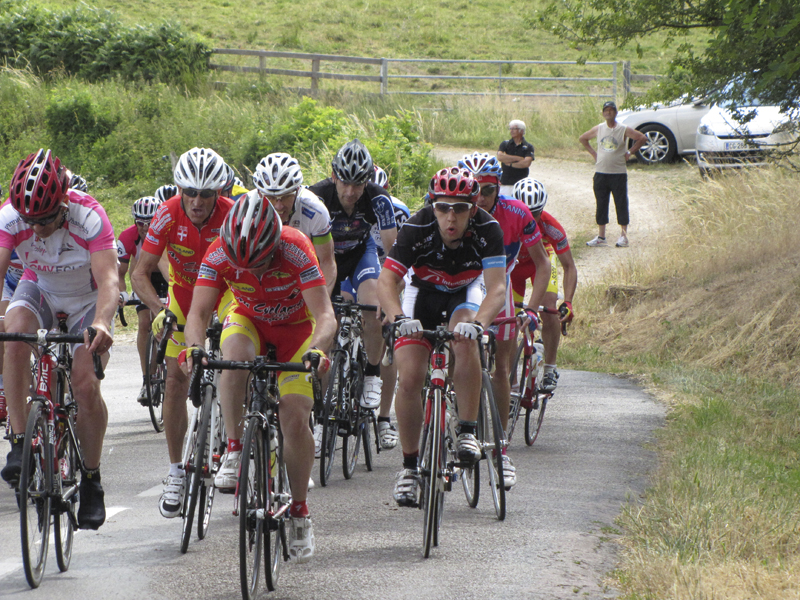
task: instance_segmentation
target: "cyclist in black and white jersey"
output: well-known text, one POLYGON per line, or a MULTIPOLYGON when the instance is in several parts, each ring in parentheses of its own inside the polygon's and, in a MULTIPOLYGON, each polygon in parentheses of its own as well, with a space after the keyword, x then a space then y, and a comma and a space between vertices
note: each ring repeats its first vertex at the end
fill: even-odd
POLYGON ((258 164, 253 175, 253 183, 257 188, 249 192, 248 196, 253 199, 258 196, 269 201, 284 224, 299 230, 311 239, 330 295, 336 283, 337 270, 334 255, 334 244, 331 232, 331 221, 328 209, 316 195, 303 185, 303 175, 298 161, 287 153, 272 153, 263 158, 258 164))
MULTIPOLYGON (((310 187, 311 191, 321 198, 330 213, 337 270, 337 276, 334 294, 339 293, 341 281, 349 278, 360 303, 378 305, 377 282, 380 270, 376 246, 371 234, 372 225, 377 224, 380 229, 384 248, 391 248, 396 238, 397 230, 392 202, 384 189, 370 180, 374 174, 373 161, 366 147, 357 138, 341 147, 332 161, 332 176, 310 187)), ((366 408, 379 408, 381 400, 380 362, 383 350, 380 320, 380 314, 364 317, 364 340, 368 361, 365 371, 364 390, 361 402, 366 408)))

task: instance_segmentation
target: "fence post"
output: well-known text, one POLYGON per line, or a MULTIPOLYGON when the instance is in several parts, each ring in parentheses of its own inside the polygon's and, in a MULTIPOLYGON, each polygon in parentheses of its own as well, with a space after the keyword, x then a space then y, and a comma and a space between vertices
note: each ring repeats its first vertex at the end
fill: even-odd
POLYGON ((625 60, 627 61, 623 61, 623 81, 624 93, 626 97, 631 93, 631 64, 629 60, 625 60))
POLYGON ((498 96, 502 96, 502 75, 503 63, 502 63, 498 65, 499 69, 498 76, 498 96))
POLYGON ((385 96, 388 92, 388 60, 385 58, 381 58, 380 77, 381 78, 380 85, 380 92, 381 96, 385 96))
POLYGON ((319 76, 318 76, 320 65, 320 59, 315 57, 312 61, 311 88, 311 93, 312 97, 316 97, 318 94, 318 84, 319 76))

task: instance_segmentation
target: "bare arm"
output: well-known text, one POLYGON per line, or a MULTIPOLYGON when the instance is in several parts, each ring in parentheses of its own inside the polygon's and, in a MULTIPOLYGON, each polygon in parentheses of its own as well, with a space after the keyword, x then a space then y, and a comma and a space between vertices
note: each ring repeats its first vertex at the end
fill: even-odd
POLYGON ((119 278, 117 268, 117 253, 115 249, 109 249, 94 252, 90 255, 90 259, 92 275, 98 287, 98 294, 95 315, 92 325, 97 331, 97 335, 88 348, 89 352, 104 352, 113 342, 111 331, 111 323, 115 315, 118 304, 119 292, 119 278))
POLYGON ((3 281, 5 277, 10 261, 12 250, 7 248, 2 247, 0 250, 0 281, 3 281))
POLYGON ((549 281, 551 270, 551 266, 549 258, 542 242, 541 241, 527 249, 536 267, 536 274, 533 282, 530 306, 535 310, 542 305, 549 281))
POLYGON ((120 292, 125 292, 126 290, 125 277, 129 269, 129 262, 120 262, 118 267, 119 289, 120 292))
POLYGON ((317 257, 319 261, 322 273, 325 278, 327 290, 329 295, 332 293, 335 286, 337 275, 337 269, 334 252, 334 243, 331 238, 328 242, 314 246, 317 257))
POLYGON ((161 256, 158 263, 158 268, 165 280, 169 282, 169 261, 166 251, 161 256))
POLYGON ((564 301, 572 303, 577 286, 578 276, 577 269, 570 249, 562 254, 557 255, 563 269, 563 279, 564 301))
POLYGON ((598 129, 598 126, 594 126, 593 128, 583 134, 579 137, 579 141, 595 160, 595 162, 597 158, 597 154, 595 150, 591 147, 590 142, 591 139, 596 138, 598 129))
POLYGON ((380 235, 384 250, 387 255, 391 249, 395 242, 397 235, 397 229, 396 227, 392 229, 381 230, 380 235))
POLYGON ((483 270, 486 293, 475 319, 485 328, 489 327, 505 304, 506 292, 506 273, 504 267, 494 267, 483 270))
POLYGON ((635 154, 642 146, 647 139, 645 135, 638 131, 630 127, 626 127, 626 136, 634 141, 634 143, 627 153, 626 160, 635 154))
POLYGON ((302 292, 303 298, 316 322, 310 346, 322 349, 330 348, 337 328, 337 324, 335 315, 326 286, 321 285, 309 288, 302 292))
POLYGON ((220 293, 218 288, 203 286, 194 287, 191 306, 189 311, 184 329, 187 351, 186 363, 182 367, 187 376, 192 371, 192 362, 191 355, 188 349, 194 346, 204 346, 206 337, 205 332, 220 293))
POLYGON ((394 271, 383 268, 379 276, 377 285, 379 302, 386 315, 385 322, 390 323, 394 321, 395 316, 403 314, 399 293, 399 287, 403 280, 394 271))
POLYGON ((159 261, 162 257, 143 250, 140 253, 140 257, 131 275, 131 281, 132 287, 139 297, 150 309, 155 314, 159 313, 161 309, 165 307, 156 292, 151 282, 150 275, 158 266, 159 261))

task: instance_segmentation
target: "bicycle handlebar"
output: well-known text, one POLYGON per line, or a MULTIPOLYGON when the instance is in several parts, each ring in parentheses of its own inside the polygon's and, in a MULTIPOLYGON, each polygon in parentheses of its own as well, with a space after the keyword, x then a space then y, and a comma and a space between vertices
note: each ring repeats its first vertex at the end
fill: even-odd
MULTIPOLYGON (((85 342, 83 334, 55 332, 51 332, 46 330, 40 330, 36 333, 10 333, 4 332, 0 333, 0 341, 14 341, 31 343, 46 346, 59 343, 80 344, 85 342)), ((94 371, 98 380, 103 380, 105 376, 100 355, 92 352, 94 371)), ((96 335, 96 330, 91 326, 87 328, 90 344, 96 335)))
POLYGON ((363 311, 376 311, 380 308, 375 305, 362 304, 346 300, 340 296, 336 296, 330 301, 335 309, 359 309, 363 311))
POLYGON ((184 326, 177 324, 177 316, 167 309, 164 321, 164 326, 156 357, 156 364, 161 364, 164 360, 168 341, 174 327, 178 332, 183 332, 184 326))

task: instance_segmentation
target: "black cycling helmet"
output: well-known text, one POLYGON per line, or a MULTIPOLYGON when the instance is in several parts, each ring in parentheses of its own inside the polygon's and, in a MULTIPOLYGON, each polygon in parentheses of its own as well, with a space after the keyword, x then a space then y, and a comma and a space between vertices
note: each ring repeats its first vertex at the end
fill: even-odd
POLYGON ((365 145, 356 138, 341 147, 332 161, 332 166, 333 172, 338 179, 344 183, 349 184, 363 184, 370 180, 374 174, 374 168, 371 156, 365 145))

